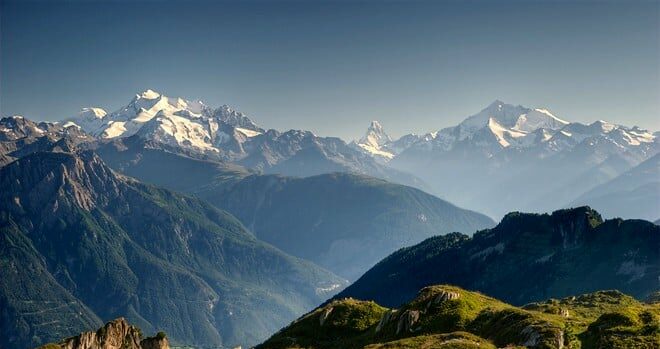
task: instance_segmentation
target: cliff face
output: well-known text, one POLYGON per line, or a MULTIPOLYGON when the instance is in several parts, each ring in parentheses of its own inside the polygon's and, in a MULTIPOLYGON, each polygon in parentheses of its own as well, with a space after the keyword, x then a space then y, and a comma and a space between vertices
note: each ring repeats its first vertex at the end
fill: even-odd
POLYGON ((140 329, 131 325, 123 318, 119 318, 109 322, 95 332, 84 332, 77 336, 65 339, 57 344, 46 344, 38 349, 169 349, 169 343, 166 336, 161 332, 156 336, 143 339, 140 329))

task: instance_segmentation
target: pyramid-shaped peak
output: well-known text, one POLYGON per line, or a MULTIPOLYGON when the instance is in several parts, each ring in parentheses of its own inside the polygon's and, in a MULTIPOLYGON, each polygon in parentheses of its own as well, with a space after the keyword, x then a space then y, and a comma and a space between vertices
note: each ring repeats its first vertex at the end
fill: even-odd
POLYGON ((372 120, 370 125, 365 134, 358 142, 360 144, 366 144, 376 148, 378 148, 392 141, 391 137, 386 134, 381 124, 376 120, 372 120))

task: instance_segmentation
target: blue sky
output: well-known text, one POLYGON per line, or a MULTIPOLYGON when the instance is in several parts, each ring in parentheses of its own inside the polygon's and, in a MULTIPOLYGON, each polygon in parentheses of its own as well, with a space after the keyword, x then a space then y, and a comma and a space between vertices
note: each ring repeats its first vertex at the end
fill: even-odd
POLYGON ((261 126, 280 129, 309 129, 321 135, 336 135, 349 140, 360 136, 371 119, 379 119, 388 132, 396 136, 411 132, 421 133, 452 125, 497 99, 516 104, 549 108, 563 119, 586 122, 599 119, 660 130, 660 3, 656 1, 571 2, 567 1, 458 1, 436 2, 264 1, 222 2, 199 1, 21 2, 1 0, 0 17, 0 112, 3 116, 17 114, 41 120, 56 120, 76 114, 84 106, 100 106, 111 112, 129 101, 136 92, 150 88, 172 96, 201 99, 210 105, 229 104, 250 115, 261 126))

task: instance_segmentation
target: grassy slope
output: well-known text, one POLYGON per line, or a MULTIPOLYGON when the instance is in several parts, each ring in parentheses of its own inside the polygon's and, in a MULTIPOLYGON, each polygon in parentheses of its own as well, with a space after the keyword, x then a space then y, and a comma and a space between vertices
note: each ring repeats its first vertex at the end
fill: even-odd
POLYGON ((479 293, 445 285, 427 287, 421 290, 415 299, 396 310, 389 310, 374 303, 350 299, 336 300, 308 314, 276 334, 257 348, 315 348, 319 349, 342 348, 488 348, 508 346, 527 346, 537 348, 557 348, 561 346, 586 349, 605 348, 657 348, 660 343, 660 330, 658 320, 660 313, 660 304, 644 304, 617 291, 600 291, 595 293, 515 307, 479 293), (416 312, 419 316, 409 327, 405 326, 405 317, 416 312), (442 295, 454 295, 455 299, 443 299, 442 295))

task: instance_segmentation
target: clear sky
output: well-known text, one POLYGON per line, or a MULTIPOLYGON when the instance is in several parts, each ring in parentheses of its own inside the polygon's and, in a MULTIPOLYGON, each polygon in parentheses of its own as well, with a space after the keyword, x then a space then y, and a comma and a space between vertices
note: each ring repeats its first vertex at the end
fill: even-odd
POLYGON ((3 116, 17 114, 40 120, 56 120, 76 114, 84 106, 97 106, 112 111, 129 102, 134 94, 149 87, 170 96, 200 99, 213 106, 227 103, 248 114, 262 127, 282 129, 309 129, 320 135, 336 135, 348 140, 361 136, 371 119, 379 119, 389 133, 396 136, 411 132, 423 133, 449 126, 478 111, 496 99, 515 104, 548 108, 564 119, 585 122, 600 119, 659 130, 660 124, 660 1, 573 2, 569 1, 451 1, 445 2, 309 1, 285 2, 271 1, 209 2, 196 1, 20 2, 0 0, 0 66, 0 112, 3 116))

